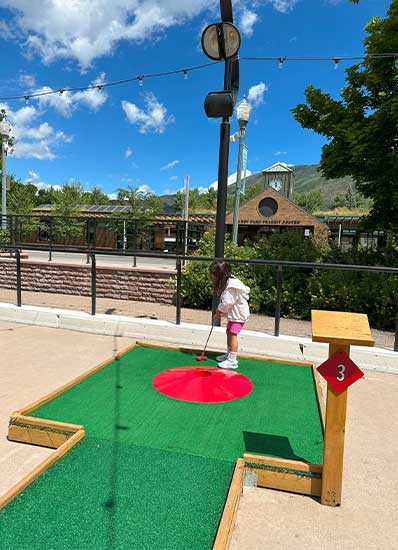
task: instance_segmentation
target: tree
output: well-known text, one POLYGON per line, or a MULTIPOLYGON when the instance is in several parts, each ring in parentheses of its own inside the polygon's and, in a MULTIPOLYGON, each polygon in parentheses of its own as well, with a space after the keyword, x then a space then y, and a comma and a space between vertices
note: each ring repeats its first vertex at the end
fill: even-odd
POLYGON ((57 202, 60 191, 51 187, 50 187, 46 189, 40 189, 37 193, 35 201, 35 205, 38 206, 44 204, 54 204, 57 202))
POLYGON ((88 192, 84 192, 83 197, 83 204, 88 205, 109 205, 110 203, 109 197, 98 187, 94 186, 92 190, 88 192))
POLYGON ((322 205, 322 195, 320 191, 312 191, 308 192, 298 193, 300 192, 293 193, 292 199, 294 203, 308 212, 312 213, 321 209, 322 205))
POLYGON ((134 218, 154 218, 162 212, 163 208, 162 200, 155 194, 142 191, 140 188, 129 186, 127 189, 123 188, 118 188, 118 202, 123 205, 130 206, 131 210, 127 217, 134 218))
POLYGON ((80 212, 79 205, 82 205, 84 193, 82 186, 79 182, 74 182, 70 183, 65 183, 57 194, 56 197, 55 207, 53 213, 57 217, 53 222, 50 230, 53 236, 58 240, 64 240, 80 238, 82 236, 84 228, 84 222, 77 219, 80 212))
POLYGON ((377 17, 372 18, 365 28, 367 35, 364 42, 366 51, 365 60, 347 69, 346 84, 341 93, 341 100, 335 100, 331 96, 312 86, 307 87, 305 93, 307 102, 292 109, 296 120, 305 128, 311 129, 327 138, 328 142, 322 149, 321 168, 322 174, 329 179, 351 175, 354 180, 357 189, 366 197, 373 200, 367 226, 380 227, 394 230, 398 230, 398 58, 372 58, 371 55, 398 52, 398 0, 392 0, 385 19, 377 17))
POLYGON ((176 213, 182 214, 184 209, 184 193, 183 193, 180 191, 178 191, 175 195, 174 201, 173 205, 176 213))

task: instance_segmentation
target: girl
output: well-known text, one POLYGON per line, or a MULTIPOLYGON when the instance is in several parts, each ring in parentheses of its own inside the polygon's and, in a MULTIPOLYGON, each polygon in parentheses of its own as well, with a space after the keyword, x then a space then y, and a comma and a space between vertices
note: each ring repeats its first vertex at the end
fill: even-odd
POLYGON ((238 369, 238 364, 237 356, 238 348, 238 335, 242 329, 250 314, 248 303, 250 289, 239 280, 232 275, 229 265, 225 262, 221 261, 214 261, 209 268, 209 273, 215 293, 220 297, 220 302, 216 311, 213 322, 219 321, 222 315, 227 317, 227 353, 226 353, 215 358, 219 361, 219 367, 225 368, 238 369))

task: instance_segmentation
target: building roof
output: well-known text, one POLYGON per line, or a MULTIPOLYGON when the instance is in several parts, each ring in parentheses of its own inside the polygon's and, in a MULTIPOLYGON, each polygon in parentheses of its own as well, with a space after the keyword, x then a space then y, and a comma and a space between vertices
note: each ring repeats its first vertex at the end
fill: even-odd
MULTIPOLYGON (((240 208, 239 217, 239 225, 260 225, 264 226, 268 225, 277 226, 303 226, 310 225, 326 229, 326 226, 318 219, 303 209, 281 194, 269 187, 267 188, 242 204, 240 208), (259 212, 258 207, 259 203, 268 196, 278 202, 278 210, 272 215, 265 217, 259 212)), ((233 211, 226 216, 226 224, 233 224, 233 211)))
POLYGON ((278 162, 261 172, 264 173, 275 173, 286 172, 293 173, 293 170, 285 163, 278 162))
MULTIPOLYGON (((83 217, 87 215, 87 217, 106 217, 106 215, 117 214, 127 214, 131 211, 131 207, 126 205, 79 205, 75 208, 79 211, 76 215, 83 217)), ((189 221, 193 222, 209 224, 215 222, 215 215, 207 213, 191 213, 189 216, 189 221)), ((153 220, 167 222, 183 221, 184 219, 181 214, 160 214, 150 219, 153 220)), ((33 214, 40 214, 51 213, 57 206, 53 204, 42 204, 33 209, 33 214)))

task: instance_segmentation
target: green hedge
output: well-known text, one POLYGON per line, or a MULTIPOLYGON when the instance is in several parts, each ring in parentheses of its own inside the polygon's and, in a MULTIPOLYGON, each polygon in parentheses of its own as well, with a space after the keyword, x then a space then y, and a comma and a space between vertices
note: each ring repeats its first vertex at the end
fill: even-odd
MULTIPOLYGON (((398 276, 391 274, 369 272, 291 268, 283 268, 283 287, 281 311, 284 318, 310 319, 310 309, 324 309, 367 313, 372 326, 376 328, 394 330, 396 315, 398 311, 398 276)), ((255 259, 271 259, 310 262, 319 262, 345 264, 398 266, 398 254, 396 246, 389 246, 383 253, 355 250, 344 252, 329 244, 319 243, 310 238, 305 240, 298 234, 288 232, 273 235, 269 238, 239 247, 227 239, 225 247, 225 257, 255 259)), ((275 314, 277 267, 251 266, 233 264, 232 272, 251 288, 250 299, 250 308, 252 312, 259 312, 269 315, 275 314)), ((210 309, 212 300, 212 289, 208 274, 208 262, 188 262, 184 268, 183 287, 184 307, 210 309)), ((213 231, 205 234, 196 253, 199 256, 213 256, 215 235, 213 231)))

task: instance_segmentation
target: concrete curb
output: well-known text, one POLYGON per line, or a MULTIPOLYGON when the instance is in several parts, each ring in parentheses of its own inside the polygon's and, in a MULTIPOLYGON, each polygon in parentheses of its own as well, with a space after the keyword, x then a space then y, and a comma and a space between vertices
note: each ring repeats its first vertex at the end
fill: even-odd
MULTIPOLYGON (((0 321, 4 321, 105 335, 128 337, 139 340, 161 342, 190 347, 201 350, 209 333, 210 326, 186 323, 179 325, 165 321, 100 314, 93 316, 86 313, 67 310, 28 306, 18 307, 12 304, 0 303, 0 321)), ((254 354, 283 359, 308 361, 319 364, 327 358, 328 349, 326 344, 314 343, 308 338, 282 335, 278 337, 254 331, 242 330, 240 337, 240 349, 242 353, 254 354)), ((351 356, 361 369, 394 374, 398 374, 398 353, 380 348, 368 348, 353 346, 351 356)), ((224 350, 226 341, 225 328, 215 326, 209 345, 210 350, 224 350)))

